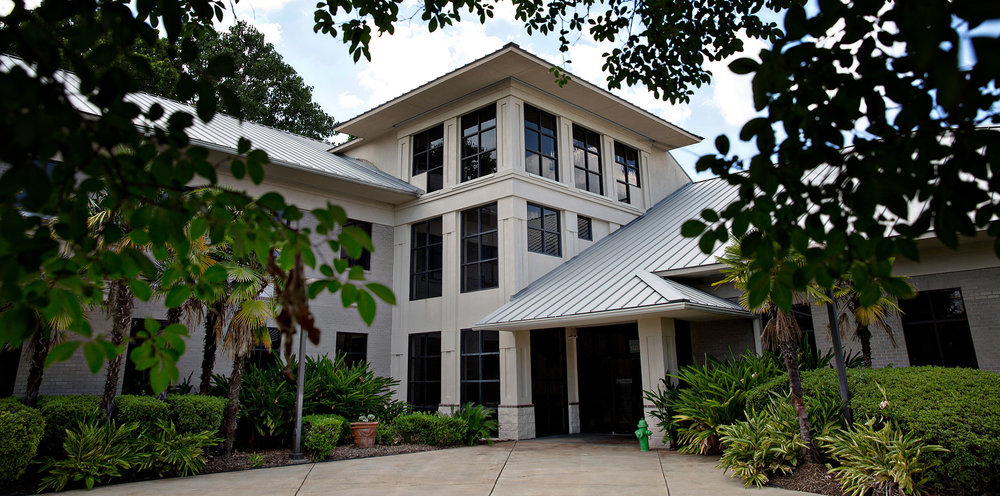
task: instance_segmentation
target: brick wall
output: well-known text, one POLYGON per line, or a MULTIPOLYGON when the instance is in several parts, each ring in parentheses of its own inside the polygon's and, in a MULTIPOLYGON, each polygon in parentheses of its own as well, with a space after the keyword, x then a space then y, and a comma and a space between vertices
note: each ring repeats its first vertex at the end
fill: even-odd
POLYGON ((730 357, 730 351, 737 356, 747 349, 754 350, 754 342, 752 321, 748 319, 727 320, 702 322, 691 322, 691 340, 693 357, 695 361, 703 361, 706 354, 721 360, 730 357))

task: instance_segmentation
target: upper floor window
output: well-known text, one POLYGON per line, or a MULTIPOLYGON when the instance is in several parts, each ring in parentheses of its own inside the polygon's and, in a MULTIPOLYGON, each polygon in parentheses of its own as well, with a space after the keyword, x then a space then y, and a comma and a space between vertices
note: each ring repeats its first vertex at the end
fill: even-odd
POLYGON ((527 226, 528 248, 530 252, 540 253, 555 256, 561 256, 560 228, 559 211, 528 203, 527 208, 527 226))
POLYGON ((584 128, 573 125, 573 153, 575 180, 576 187, 596 194, 603 195, 603 186, 601 162, 600 135, 584 128))
POLYGON ((461 292, 467 292, 498 287, 498 239, 497 206, 495 203, 463 211, 462 216, 462 260, 461 275, 462 285, 461 292))
POLYGON ((556 144, 556 119, 554 115, 525 104, 524 132, 525 136, 525 167, 527 172, 558 181, 558 172, 556 144))
POLYGON ((411 228, 411 258, 410 299, 415 300, 442 296, 442 219, 438 217, 413 224, 411 228))
POLYGON ((357 364, 367 362, 367 334, 362 333, 338 332, 336 334, 336 351, 344 355, 345 366, 352 367, 357 364))
POLYGON ((618 197, 619 202, 632 203, 632 187, 638 188, 640 185, 639 164, 638 159, 638 151, 633 148, 616 141, 614 148, 614 156, 616 164, 615 172, 618 197))
MULTIPOLYGON (((361 255, 357 258, 350 258, 346 249, 342 248, 340 257, 348 261, 348 266, 360 266, 365 270, 371 270, 371 252, 366 249, 362 249, 361 255)), ((344 226, 345 227, 351 226, 359 228, 367 234, 370 239, 372 235, 372 223, 358 220, 348 219, 344 226)))
POLYGON ((592 232, 592 219, 587 217, 581 216, 577 216, 578 226, 578 238, 584 240, 593 241, 592 232))
POLYGON ((427 192, 439 191, 443 186, 443 166, 444 162, 443 145, 443 126, 442 124, 412 136, 412 153, 413 175, 428 173, 426 186, 427 192))
POLYGON ((497 140, 496 117, 496 105, 491 105, 465 115, 461 117, 462 133, 461 162, 461 178, 463 182, 496 172, 497 164, 497 140))

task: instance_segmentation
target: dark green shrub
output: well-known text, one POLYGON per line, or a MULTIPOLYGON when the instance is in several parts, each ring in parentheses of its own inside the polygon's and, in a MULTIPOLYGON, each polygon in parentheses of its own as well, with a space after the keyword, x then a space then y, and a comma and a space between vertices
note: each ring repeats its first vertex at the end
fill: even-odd
POLYGON ((341 434, 341 430, 344 423, 341 417, 333 415, 311 415, 303 417, 303 450, 312 460, 322 460, 328 458, 332 450, 336 447, 341 434))
POLYGON ((138 468, 144 471, 150 471, 161 477, 165 475, 177 475, 181 476, 196 475, 204 469, 206 462, 206 449, 216 445, 223 440, 216 437, 217 429, 197 432, 182 432, 171 422, 161 420, 151 429, 144 430, 137 441, 135 450, 139 457, 138 468))
POLYGON ((446 446, 461 444, 465 438, 468 427, 463 419, 439 415, 435 413, 428 413, 416 412, 398 417, 394 422, 394 426, 403 443, 413 443, 446 446))
POLYGON ((396 445, 401 443, 401 438, 396 431, 394 422, 380 422, 377 427, 376 432, 376 444, 389 446, 390 445, 396 445))
POLYGON ((79 421, 97 417, 101 399, 97 396, 77 395, 75 396, 46 396, 39 399, 38 406, 45 423, 44 435, 39 447, 39 454, 50 455, 61 453, 67 429, 75 428, 79 421))
POLYGON ((0 400, 0 487, 19 478, 35 456, 44 432, 44 421, 40 412, 33 408, 26 407, 17 400, 12 398, 0 400))
POLYGON ((208 431, 214 433, 219 431, 228 399, 204 395, 186 394, 172 394, 167 396, 166 401, 169 411, 169 417, 176 427, 177 431, 181 433, 192 433, 208 431))
POLYGON ((143 457, 136 448, 135 431, 140 427, 135 423, 121 425, 94 419, 80 421, 77 426, 69 429, 66 435, 61 456, 57 459, 49 458, 42 468, 43 475, 39 488, 39 492, 47 490, 60 491, 68 485, 82 483, 89 489, 125 475, 142 461, 143 457))
POLYGON ((169 420, 169 410, 166 403, 153 396, 121 395, 116 397, 114 402, 116 410, 115 418, 119 424, 137 423, 141 429, 152 428, 160 422, 169 420))
POLYGON ((497 429, 497 423, 494 417, 494 412, 482 405, 477 405, 470 402, 463 405, 453 416, 461 419, 466 423, 467 429, 463 442, 470 446, 482 439, 486 439, 492 445, 491 439, 497 429))
MULTIPOLYGON (((909 367, 877 369, 848 369, 851 403, 856 423, 862 423, 871 418, 881 416, 903 431, 919 436, 927 444, 940 445, 950 451, 931 455, 943 462, 929 473, 936 485, 975 494, 1000 487, 1000 400, 1000 378, 994 373, 969 369, 933 367, 909 367), (887 405, 882 409, 883 397, 877 385, 885 388, 887 405)), ((803 372, 803 391, 808 396, 837 396, 839 391, 835 371, 831 369, 803 372)), ((773 392, 785 393, 788 384, 777 380, 759 387, 750 394, 755 404, 773 392)))

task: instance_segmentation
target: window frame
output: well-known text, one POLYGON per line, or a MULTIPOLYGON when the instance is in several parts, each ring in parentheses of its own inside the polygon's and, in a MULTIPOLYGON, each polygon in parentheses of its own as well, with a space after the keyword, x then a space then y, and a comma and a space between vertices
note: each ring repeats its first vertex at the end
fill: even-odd
POLYGON ((561 211, 537 204, 528 202, 527 207, 528 214, 526 222, 528 238, 527 248, 529 252, 558 257, 562 257, 561 220, 561 211), (532 250, 530 239, 532 230, 539 232, 542 240, 541 251, 532 250), (532 209, 539 209, 541 227, 532 227, 531 213, 532 209), (554 215, 556 220, 555 231, 546 229, 545 220, 548 214, 554 215), (550 239, 554 235, 556 242, 556 253, 550 253, 547 249, 548 244, 546 239, 550 239))
MULTIPOLYGON (((340 258, 347 260, 348 267, 361 266, 366 271, 371 271, 371 258, 372 252, 363 247, 360 257, 356 258, 349 257, 346 248, 341 248, 340 258)), ((348 219, 342 227, 356 227, 365 231, 369 238, 372 239, 373 223, 354 219, 348 219)))
POLYGON ((577 189, 604 196, 602 144, 601 134, 574 123, 572 140, 574 173, 574 183, 577 189), (597 150, 595 154, 588 149, 590 137, 595 137, 597 150), (582 188, 576 178, 577 171, 582 171, 586 182, 582 188), (596 181, 598 185, 598 192, 595 192, 590 189, 591 179, 596 174, 596 181), (596 172, 589 167, 590 161, 589 157, 596 157, 597 163, 597 168, 596 172), (581 150, 585 161, 582 165, 576 162, 577 150, 581 150), (578 132, 584 136, 582 140, 577 139, 578 132), (577 145, 578 142, 583 142, 583 148, 577 145))
POLYGON ((496 156, 498 152, 499 130, 497 122, 496 102, 463 115, 459 119, 459 131, 461 135, 461 140, 459 144, 459 170, 460 182, 465 182, 480 178, 496 172, 498 159, 496 156), (483 135, 493 130, 494 139, 493 148, 489 149, 482 148, 483 135), (467 140, 474 136, 476 137, 478 151, 470 154, 465 153, 467 140), (482 157, 494 154, 492 170, 484 172, 482 161, 482 157), (474 117, 476 121, 476 131, 467 135, 465 131, 467 127, 466 118, 474 117), (467 174, 466 161, 474 158, 476 162, 476 172, 474 176, 467 174), (492 111, 492 119, 483 119, 481 114, 485 111, 492 111), (483 128, 483 123, 492 120, 492 124, 483 128))
POLYGON ((362 362, 367 363, 368 339, 368 334, 365 333, 337 331, 335 348, 337 353, 344 355, 346 365, 351 366, 362 362), (355 351, 352 349, 345 352, 344 348, 352 348, 356 341, 361 340, 364 351, 355 351))
POLYGON ((414 411, 438 411, 441 399, 441 331, 434 332, 412 333, 408 335, 407 364, 407 401, 411 403, 414 411), (416 370, 431 371, 434 367, 436 361, 437 378, 417 378, 416 370), (417 402, 416 393, 420 393, 424 396, 419 400, 437 398, 436 404, 426 401, 417 402), (437 353, 426 353, 432 346, 433 339, 436 337, 437 353), (423 359, 430 362, 422 367, 417 366, 423 359), (415 348, 424 350, 425 354, 418 354, 414 353, 415 348), (424 340, 423 347, 415 341, 424 340), (421 392, 421 388, 427 388, 421 392))
POLYGON ((577 215, 577 229, 578 239, 589 241, 593 241, 593 225, 592 218, 580 215, 577 215), (586 237, 583 236, 584 229, 581 228, 581 224, 582 220, 586 222, 586 237))
POLYGON ((428 193, 443 189, 444 169, 444 124, 442 123, 415 134, 411 138, 411 166, 412 176, 427 173, 426 189, 428 193), (435 150, 439 151, 436 156, 440 158, 440 164, 435 164, 431 167, 431 162, 435 150), (426 143, 425 147, 418 152, 418 144, 422 138, 426 143), (441 137, 432 139, 433 134, 441 137), (436 145, 431 145, 437 141, 441 142, 436 145), (423 163, 420 167, 421 158, 423 163), (431 180, 436 178, 436 182, 431 180))
POLYGON ((435 217, 411 224, 410 265, 410 300, 414 301, 442 296, 443 274, 443 217, 435 217), (425 226, 426 242, 420 246, 417 242, 417 228, 421 225, 425 226), (432 294, 431 288, 433 287, 431 275, 436 272, 441 272, 437 287, 437 294, 432 294), (416 266, 418 252, 422 252, 421 256, 426 260, 424 271, 417 271, 416 266), (425 294, 421 296, 417 291, 417 281, 422 275, 425 294), (434 258, 435 250, 442 261, 441 266, 434 268, 431 263, 434 258), (432 243, 432 226, 436 224, 439 230, 436 243, 432 243))
POLYGON ((460 333, 461 337, 460 352, 460 382, 461 386, 460 395, 461 405, 471 401, 496 411, 500 403, 499 336, 499 331, 493 330, 484 330, 462 329, 460 333), (486 374, 484 374, 486 358, 495 356, 497 364, 496 379, 485 379, 486 374), (482 401, 484 397, 484 384, 496 384, 497 397, 495 402, 491 401, 487 402, 482 401), (466 376, 467 368, 465 364, 465 359, 474 359, 478 362, 477 373, 477 378, 470 378, 466 376), (497 347, 496 351, 485 351, 486 333, 491 333, 496 339, 497 347), (467 346, 467 337, 476 333, 477 351, 468 351, 467 346), (466 392, 466 385, 475 385, 478 393, 477 398, 469 398, 466 392))
POLYGON ((523 124, 525 164, 525 172, 556 181, 560 181, 559 172, 558 147, 558 119, 556 115, 529 104, 524 103, 524 120, 523 124), (529 158, 532 154, 538 156, 538 172, 533 171, 528 168, 529 158), (542 166, 544 159, 550 159, 554 165, 552 171, 554 177, 550 177, 542 166), (552 151, 551 155, 544 153, 542 143, 545 138, 550 138, 552 142, 552 151), (544 117, 551 118, 552 122, 551 132, 546 131, 542 124, 544 117), (530 121, 528 116, 533 113, 538 117, 537 121, 530 121), (533 123, 534 129, 528 125, 533 123))
POLYGON ((624 185, 625 189, 625 198, 623 199, 619 191, 617 195, 619 202, 631 204, 632 200, 631 187, 633 186, 637 188, 641 188, 640 155, 639 150, 616 140, 614 144, 613 156, 616 165, 615 170, 615 178, 616 184, 624 185), (634 165, 629 165, 629 161, 628 152, 634 152, 634 165), (635 184, 631 183, 628 174, 630 170, 634 171, 635 179, 635 184), (621 147, 625 153, 619 153, 621 147))
POLYGON ((497 203, 490 203, 461 211, 460 215, 461 229, 461 268, 460 272, 461 284, 461 292, 464 293, 499 288, 499 254, 500 250, 499 225, 497 203), (495 234, 497 240, 496 245, 496 257, 488 258, 482 258, 483 238, 491 234, 495 234), (483 266, 493 266, 496 270, 495 285, 487 286, 483 285, 483 266), (467 233, 466 213, 475 211, 477 216, 477 232, 467 233), (496 221, 496 225, 484 230, 483 223, 483 209, 493 209, 493 216, 496 221), (474 287, 467 287, 467 270, 473 266, 477 268, 479 284, 474 287), (476 248, 478 252, 476 260, 470 261, 467 240, 476 239, 476 248))

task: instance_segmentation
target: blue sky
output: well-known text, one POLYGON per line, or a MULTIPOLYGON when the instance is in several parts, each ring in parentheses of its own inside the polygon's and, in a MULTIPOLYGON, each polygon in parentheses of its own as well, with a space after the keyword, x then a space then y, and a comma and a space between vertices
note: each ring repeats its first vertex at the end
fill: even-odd
MULTIPOLYGON (((398 26, 395 34, 376 38, 371 45, 372 61, 353 62, 344 44, 328 35, 313 33, 314 0, 241 0, 235 7, 235 17, 255 25, 314 90, 314 99, 330 114, 339 120, 345 120, 500 48, 510 41, 556 64, 562 65, 556 37, 527 36, 521 24, 514 19, 513 8, 509 2, 500 2, 495 15, 484 27, 474 18, 430 34, 417 15, 414 20, 398 26)), ((689 104, 673 105, 656 99, 643 88, 627 88, 614 91, 621 97, 705 139, 702 143, 674 151, 673 155, 692 176, 697 177, 693 166, 700 155, 714 151, 714 138, 719 134, 727 134, 735 144, 740 126, 754 115, 749 78, 730 73, 723 62, 710 65, 715 77, 712 84, 698 89, 689 104)), ((572 63, 566 67, 577 76, 606 88, 601 68, 604 53, 611 45, 600 45, 583 35, 573 46, 568 56, 572 63)), ((418 11, 418 2, 405 3, 402 18, 418 11)), ((765 45, 755 40, 746 44, 747 52, 755 54, 765 45)), ((754 147, 745 144, 742 149, 748 156, 754 147)), ((227 12, 227 24, 232 22, 231 12, 227 12)), ((699 178, 710 177, 702 173, 699 178)))

